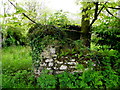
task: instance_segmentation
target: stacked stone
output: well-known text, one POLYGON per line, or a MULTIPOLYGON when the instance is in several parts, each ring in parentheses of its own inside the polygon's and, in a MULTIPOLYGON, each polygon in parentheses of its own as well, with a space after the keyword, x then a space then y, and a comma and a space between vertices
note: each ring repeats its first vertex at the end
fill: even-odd
POLYGON ((76 67, 75 67, 77 63, 75 60, 76 59, 72 59, 68 60, 70 58, 66 57, 65 58, 67 59, 62 59, 61 57, 62 61, 56 60, 55 63, 55 68, 54 66, 56 74, 62 73, 64 71, 73 72, 74 71, 76 67))
POLYGON ((56 48, 54 46, 50 45, 47 45, 49 46, 45 49, 44 50, 41 54, 42 59, 40 63, 40 67, 38 73, 39 71, 39 75, 40 75, 42 70, 46 69, 50 71, 49 74, 57 74, 61 73, 65 71, 72 72, 78 72, 76 69, 77 61, 76 60, 69 57, 63 57, 59 59, 57 57, 56 52, 56 48))

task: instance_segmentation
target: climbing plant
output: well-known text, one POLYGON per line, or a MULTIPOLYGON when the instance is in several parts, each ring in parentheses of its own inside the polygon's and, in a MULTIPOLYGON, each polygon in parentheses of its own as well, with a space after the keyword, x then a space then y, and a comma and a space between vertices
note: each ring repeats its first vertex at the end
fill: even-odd
POLYGON ((39 67, 39 64, 41 59, 40 55, 43 50, 43 48, 44 50, 46 46, 47 48, 47 45, 51 45, 55 46, 57 45, 59 47, 66 43, 67 41, 68 43, 68 39, 66 38, 67 36, 65 32, 59 28, 57 28, 54 26, 50 25, 46 25, 36 24, 34 27, 30 28, 28 35, 28 36, 30 40, 30 45, 32 48, 32 52, 33 62, 35 63, 33 63, 35 67, 39 67))

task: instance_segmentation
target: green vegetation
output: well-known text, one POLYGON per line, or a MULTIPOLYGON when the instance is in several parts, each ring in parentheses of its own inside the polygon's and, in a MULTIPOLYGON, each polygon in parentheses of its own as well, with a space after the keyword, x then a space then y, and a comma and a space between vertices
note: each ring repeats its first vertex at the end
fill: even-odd
POLYGON ((100 62, 101 68, 97 68, 100 70, 96 70, 96 68, 92 70, 91 69, 91 68, 95 68, 92 66, 93 62, 91 61, 90 60, 88 65, 87 63, 87 67, 85 64, 79 64, 77 67, 78 70, 83 70, 83 73, 77 73, 71 74, 67 72, 62 73, 57 75, 51 75, 47 74, 48 71, 44 70, 40 77, 38 77, 37 81, 36 81, 32 71, 32 60, 30 54, 30 49, 29 47, 17 46, 12 46, 10 47, 4 48, 2 51, 3 55, 2 64, 3 75, 2 73, 2 84, 3 88, 118 88, 120 85, 120 75, 119 66, 120 60, 119 61, 120 56, 118 55, 117 54, 115 50, 107 51, 106 50, 100 51, 103 55, 102 57, 101 53, 98 57, 98 53, 95 57, 95 51, 93 54, 91 51, 89 58, 88 56, 84 57, 84 60, 94 58, 92 57, 93 55, 95 59, 99 59, 98 58, 101 60, 100 62), (114 69, 112 66, 110 61, 114 60, 112 59, 116 59, 116 62, 114 62, 114 69), (87 70, 85 70, 86 67, 90 69, 87 70))
MULTIPOLYGON (((120 22, 118 19, 117 19, 113 17, 106 17, 103 19, 107 22, 103 22, 98 26, 94 27, 94 34, 97 36, 95 37, 94 38, 98 37, 96 38, 98 39, 93 39, 93 40, 96 44, 97 45, 101 45, 102 46, 107 45, 108 47, 108 49, 114 49, 120 52, 120 46, 119 48, 120 44, 120 24, 119 26, 120 22)), ((105 47, 100 47, 103 48, 105 47)))
MULTIPOLYGON (((75 26, 76 24, 71 22, 67 17, 67 14, 61 11, 59 11, 52 13, 43 12, 42 16, 38 16, 36 12, 38 8, 34 7, 35 5, 27 11, 17 5, 15 6, 16 10, 13 14, 5 13, 4 12, 4 16, 0 15, 0 17, 3 17, 5 21, 0 25, 4 26, 2 28, 3 39, 2 44, 3 47, 1 51, 2 53, 2 73, 0 77, 2 77, 2 87, 5 88, 53 88, 57 89, 64 88, 84 88, 107 89, 111 88, 115 89, 120 88, 120 19, 112 14, 117 13, 116 10, 111 10, 111 14, 108 10, 108 8, 117 9, 115 8, 119 5, 115 3, 103 2, 82 2, 83 7, 81 25, 81 29, 75 31, 75 27, 69 30, 67 26, 71 25, 75 26), (57 55, 58 55, 57 59, 65 59, 66 56, 68 61, 72 57, 76 59, 79 63, 76 65, 76 69, 81 72, 70 73, 65 71, 65 72, 55 75, 48 75, 49 70, 43 70, 41 75, 36 78, 34 74, 34 67, 39 67, 39 63, 41 59, 40 54, 44 49, 47 45, 52 44, 58 47, 57 55), (76 40, 72 39, 67 36, 66 30, 69 31, 74 31, 79 34, 80 34, 80 38, 76 40), (112 17, 103 14, 102 10, 106 10, 112 17), (93 26, 93 25, 96 20, 100 23, 93 26), (38 17, 42 19, 39 20, 37 19, 38 17), (99 16, 103 18, 98 19, 99 16), (23 16, 20 16, 22 12, 23 16), (30 20, 31 22, 27 21, 30 20)), ((33 4, 28 3, 28 6, 33 4)), ((117 8, 118 11, 120 8, 117 8)), ((0 33, 1 35, 1 30, 0 33)))
POLYGON ((2 51, 2 84, 3 88, 23 88, 27 87, 29 88, 33 87, 30 85, 29 87, 29 84, 33 82, 32 80, 34 80, 33 76, 34 77, 31 71, 32 71, 32 59, 30 55, 30 47, 26 46, 27 47, 19 46, 12 46, 8 47, 5 47, 2 51))
POLYGON ((2 50, 2 67, 3 71, 1 72, 6 73, 6 71, 11 71, 15 72, 21 70, 29 70, 30 69, 31 71, 32 65, 32 59, 30 55, 30 47, 15 46, 10 46, 12 47, 7 47, 2 50))

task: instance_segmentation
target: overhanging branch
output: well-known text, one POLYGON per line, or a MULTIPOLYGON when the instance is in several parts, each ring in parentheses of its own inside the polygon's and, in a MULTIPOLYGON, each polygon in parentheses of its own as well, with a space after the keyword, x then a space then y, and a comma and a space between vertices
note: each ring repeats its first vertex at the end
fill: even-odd
POLYGON ((120 10, 120 8, 110 7, 107 8, 114 9, 120 10))
POLYGON ((34 23, 37 24, 36 22, 29 17, 24 13, 22 13, 23 15, 24 16, 34 23))
MULTIPOLYGON (((37 23, 24 13, 22 13, 23 15, 24 16, 30 20, 32 22, 36 24, 37 24, 37 23)), ((11 3, 11 5, 13 5, 17 10, 17 7, 9 0, 7 1, 11 3)))
POLYGON ((9 4, 12 4, 16 9, 17 7, 9 0, 7 1, 11 3, 9 4))
MULTIPOLYGON (((117 7, 109 7, 107 8, 114 9, 120 10, 120 8, 119 7, 115 8, 117 7)), ((97 5, 101 5, 103 4, 99 4, 97 5)))
POLYGON ((119 18, 114 15, 107 9, 105 10, 112 16, 118 19, 120 19, 120 18, 119 18))

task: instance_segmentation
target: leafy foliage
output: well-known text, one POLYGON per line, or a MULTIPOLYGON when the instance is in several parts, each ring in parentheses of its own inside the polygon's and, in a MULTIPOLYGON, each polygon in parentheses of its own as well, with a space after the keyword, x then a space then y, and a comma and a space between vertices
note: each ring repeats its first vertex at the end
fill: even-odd
POLYGON ((67 17, 67 14, 62 12, 62 10, 56 12, 55 13, 48 17, 48 18, 47 24, 50 25, 55 25, 57 27, 63 27, 68 24, 69 25, 71 23, 67 17))
POLYGON ((96 27, 95 26, 95 31, 94 31, 98 38, 96 40, 96 44, 99 45, 108 45, 109 47, 109 49, 114 49, 119 51, 120 49, 120 31, 119 20, 116 19, 111 17, 112 18, 108 17, 106 19, 105 17, 105 22, 102 22, 101 25, 100 25, 96 27))
MULTIPOLYGON (((20 47, 8 47, 3 49, 3 69, 2 67, 3 72, 2 76, 3 84, 3 88, 58 88, 56 89, 63 88, 93 88, 97 89, 104 88, 102 89, 113 88, 115 87, 118 88, 120 87, 120 47, 119 49, 120 44, 119 42, 120 37, 119 33, 120 35, 119 28, 120 30, 119 22, 114 19, 107 17, 106 21, 101 24, 100 26, 96 27, 95 28, 94 34, 98 36, 93 39, 96 41, 97 45, 101 45, 102 49, 96 50, 94 51, 84 47, 81 40, 78 40, 74 41, 67 37, 66 33, 59 27, 63 27, 67 24, 70 23, 66 16, 66 14, 64 14, 60 11, 55 13, 47 19, 45 19, 49 21, 43 23, 49 25, 44 25, 38 24, 33 27, 29 30, 28 37, 30 40, 30 44, 32 48, 32 54, 33 63, 35 67, 39 67, 39 63, 41 59, 40 54, 47 45, 54 45, 59 47, 62 48, 58 53, 58 60, 59 58, 68 56, 70 58, 75 58, 79 62, 76 68, 76 69, 81 72, 75 73, 70 73, 66 72, 56 75, 48 75, 46 70, 43 72, 39 78, 38 76, 37 81, 31 71, 33 69, 31 68, 32 64, 31 57, 29 52, 28 47, 26 47, 27 49, 20 47), (104 47, 103 45, 108 45, 109 49, 104 47), (38 61, 38 63, 35 62, 38 61)), ((7 14, 3 15, 6 17, 10 17, 7 22, 4 26, 5 32, 4 30, 5 43, 4 45, 8 46, 13 44, 18 45, 26 42, 27 28, 28 30, 30 22, 26 24, 21 22, 22 19, 23 21, 23 17, 19 18, 17 18, 16 14, 19 14, 25 12, 22 8, 17 7, 17 11, 13 14, 11 15, 7 14)), ((83 2, 85 6, 84 8, 90 6, 89 11, 86 12, 88 15, 93 16, 93 11, 94 3, 90 3, 86 4, 87 3, 83 2)), ((37 13, 31 13, 35 18, 36 14, 37 13)), ((106 7, 107 7, 112 4, 107 4, 106 7)), ((116 4, 112 5, 116 7, 116 4)), ((89 19, 91 18, 85 18, 87 19, 85 20, 89 19)), ((83 15, 85 14, 84 12, 83 15)))
POLYGON ((2 87, 5 88, 34 88, 34 86, 33 86, 35 79, 33 74, 32 76, 32 73, 25 70, 21 70, 23 71, 19 71, 15 73, 11 73, 11 75, 7 75, 3 74, 2 77, 2 84, 3 82, 2 87))
MULTIPOLYGON (((14 12, 13 13, 5 12, 3 18, 2 27, 3 41, 3 46, 19 45, 25 45, 29 42, 25 42, 27 41, 27 32, 30 25, 30 23, 23 20, 25 19, 21 14, 21 13, 25 13, 26 11, 22 8, 18 6, 16 8, 18 9, 14 12)), ((5 5, 7 5, 6 3, 5 5)))
POLYGON ((95 27, 93 32, 95 32, 93 33, 97 36, 93 36, 93 40, 95 44, 99 46, 99 50, 98 48, 99 52, 100 52, 106 56, 102 59, 102 61, 101 61, 103 65, 110 65, 112 69, 113 69, 119 73, 120 73, 119 68, 120 70, 120 58, 119 60, 120 56, 120 39, 119 34, 120 36, 120 31, 119 20, 112 17, 106 17, 105 20, 105 22, 103 22, 98 26, 95 27))
POLYGON ((37 81, 38 87, 43 88, 55 88, 56 82, 56 77, 55 79, 54 75, 50 75, 46 73, 49 71, 46 70, 44 71, 43 72, 40 76, 41 77, 38 77, 37 81))
POLYGON ((36 63, 36 61, 40 62, 41 60, 41 59, 40 55, 43 50, 47 45, 51 45, 56 46, 54 45, 60 46, 64 45, 67 40, 68 42, 68 39, 66 39, 66 33, 59 28, 54 27, 56 26, 48 25, 43 25, 40 24, 36 25, 32 28, 29 30, 28 36, 30 41, 30 45, 32 48, 32 54, 33 60, 35 67, 39 67, 39 63, 36 63))
POLYGON ((7 46, 16 45, 23 45, 27 44, 25 35, 23 35, 22 31, 24 30, 21 28, 11 27, 7 27, 7 28, 4 32, 3 36, 4 38, 3 42, 3 46, 7 46))
MULTIPOLYGON (((31 68, 31 66, 32 62, 28 61, 30 58, 29 54, 24 54, 29 51, 30 52, 28 49, 28 47, 20 47, 16 46, 18 47, 12 47, 4 48, 3 53, 3 69, 2 80, 3 82, 2 87, 5 88, 58 88, 94 88, 98 89, 103 88, 103 89, 108 88, 119 88, 120 84, 120 80, 119 73, 117 68, 115 69, 111 67, 110 61, 115 58, 114 54, 115 54, 115 51, 112 51, 108 53, 105 53, 109 51, 98 51, 102 53, 92 52, 88 54, 90 55, 82 55, 82 54, 79 56, 82 63, 82 61, 82 57, 84 57, 83 60, 89 59, 88 62, 88 64, 83 64, 83 63, 77 65, 77 67, 76 67, 78 71, 81 70, 84 72, 76 73, 70 73, 66 72, 56 75, 51 75, 47 74, 48 71, 44 70, 40 77, 38 77, 37 81, 36 81, 34 76, 30 69, 27 68, 31 68), (101 68, 95 69, 97 68, 93 66, 93 61, 89 61, 94 57, 94 61, 98 59, 101 64, 100 65, 101 68), (114 57, 110 58, 109 58, 110 56, 114 56, 114 57), (9 59, 11 60, 8 60, 8 56, 10 56, 9 59), (11 55, 9 54, 14 53, 11 55), (17 62, 14 61, 16 60, 17 62), (16 55, 17 54, 19 55, 16 55), (11 62, 12 61, 14 62, 11 62), (89 69, 86 69, 87 68, 89 69)), ((116 64, 115 68, 117 66, 116 64)), ((74 57, 74 54, 73 55, 74 57)), ((119 68, 119 65, 118 66, 119 68)))

